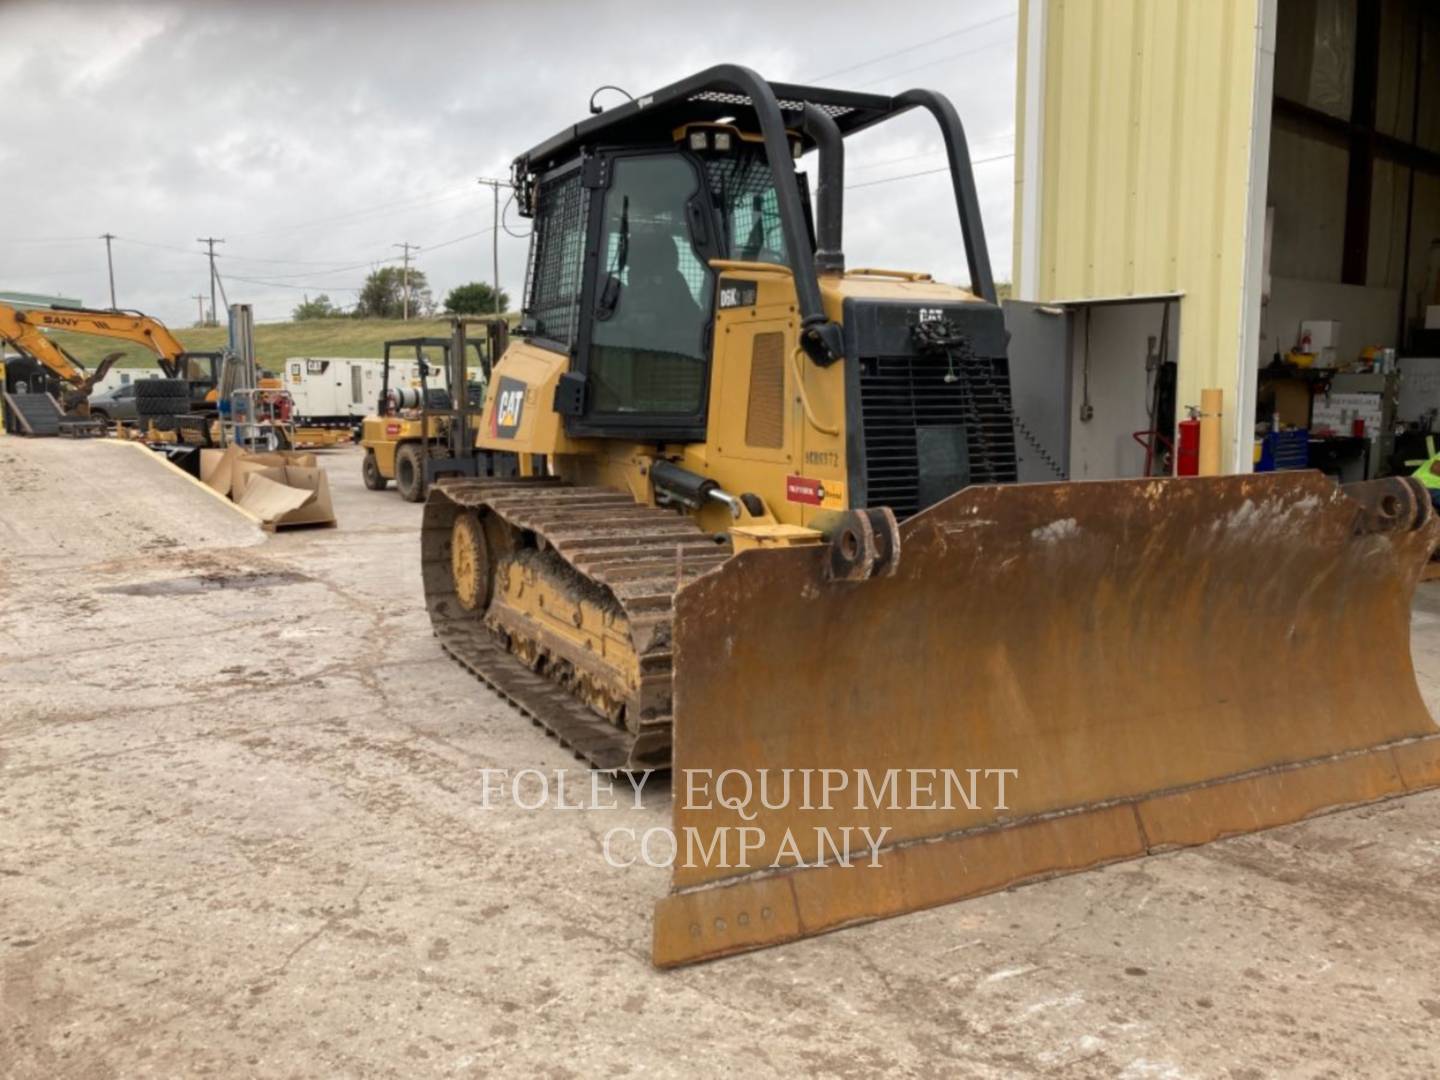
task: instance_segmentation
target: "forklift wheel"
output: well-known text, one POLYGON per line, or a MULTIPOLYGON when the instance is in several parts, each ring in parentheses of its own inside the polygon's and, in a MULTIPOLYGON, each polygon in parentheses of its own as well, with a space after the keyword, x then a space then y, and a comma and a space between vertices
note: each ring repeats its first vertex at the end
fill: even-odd
POLYGON ((373 450, 368 450, 365 455, 362 467, 362 475, 365 487, 370 490, 375 491, 385 490, 388 485, 388 480, 379 471, 375 455, 373 450))
POLYGON ((413 443, 402 446, 397 452, 395 469, 397 489, 405 501, 420 502, 425 500, 424 462, 419 445, 413 443))

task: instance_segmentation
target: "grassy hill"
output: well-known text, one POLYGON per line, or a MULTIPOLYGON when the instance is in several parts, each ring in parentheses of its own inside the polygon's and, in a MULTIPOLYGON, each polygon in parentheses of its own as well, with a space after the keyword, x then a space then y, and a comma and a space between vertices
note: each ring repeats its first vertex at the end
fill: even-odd
MULTIPOLYGON (((345 318, 256 325, 254 331, 256 354, 262 364, 273 368, 291 356, 366 357, 381 358, 385 340, 419 336, 450 337, 450 325, 447 319, 421 319, 405 321, 345 318)), ((125 348, 125 356, 119 363, 123 366, 154 366, 154 357, 148 350, 105 338, 53 331, 53 339, 88 366, 92 366, 109 353, 125 348)), ((211 328, 170 328, 188 350, 217 351, 225 347, 228 334, 224 326, 211 328)))

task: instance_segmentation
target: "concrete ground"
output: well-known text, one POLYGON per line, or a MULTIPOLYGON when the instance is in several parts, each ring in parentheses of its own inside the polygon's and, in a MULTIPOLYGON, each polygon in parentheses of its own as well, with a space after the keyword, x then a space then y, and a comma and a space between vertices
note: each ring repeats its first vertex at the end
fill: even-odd
MULTIPOLYGON (((261 1076, 699 1075, 730 1074, 1203 1077, 1437 1075, 1440 1057, 1440 792, 1330 815, 1300 825, 1062 879, 690 969, 660 974, 648 962, 650 908, 667 884, 664 870, 609 868, 598 847, 605 828, 668 821, 663 791, 639 811, 569 812, 481 806, 482 768, 574 769, 573 759, 439 652, 420 604, 416 505, 361 489, 356 450, 326 456, 340 527, 265 536, 212 499, 111 444, 0 439, 0 1077, 261 1076)), ((1440 700, 1440 596, 1424 586, 1414 620, 1415 651, 1428 700, 1440 700)))

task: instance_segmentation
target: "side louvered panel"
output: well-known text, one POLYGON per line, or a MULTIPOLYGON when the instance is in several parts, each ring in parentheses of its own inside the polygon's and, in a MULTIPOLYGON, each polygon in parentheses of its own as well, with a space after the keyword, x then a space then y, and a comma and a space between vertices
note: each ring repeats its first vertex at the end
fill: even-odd
POLYGON ((784 334, 780 332, 767 332, 754 335, 749 382, 745 440, 748 446, 762 448, 782 448, 784 441, 784 334))

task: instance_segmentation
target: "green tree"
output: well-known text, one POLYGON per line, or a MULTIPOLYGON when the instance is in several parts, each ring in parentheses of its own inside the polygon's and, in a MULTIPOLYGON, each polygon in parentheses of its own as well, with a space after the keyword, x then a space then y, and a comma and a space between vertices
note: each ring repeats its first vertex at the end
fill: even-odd
POLYGON ((292 318, 296 321, 301 321, 339 317, 343 314, 332 302, 327 294, 321 294, 312 299, 306 295, 301 303, 293 309, 292 318))
MULTIPOLYGON (((359 296, 355 311, 357 317, 400 319, 404 311, 405 272, 402 267, 386 266, 373 271, 367 278, 359 296)), ((409 286, 410 294, 409 313, 411 317, 433 315, 436 306, 424 272, 412 268, 409 272, 409 286)))
MULTIPOLYGON (((488 315, 497 313, 494 289, 490 284, 482 282, 472 282, 453 288, 447 295, 444 302, 444 311, 449 314, 466 315, 488 315)), ((502 289, 499 294, 498 314, 509 310, 510 296, 502 289)))

